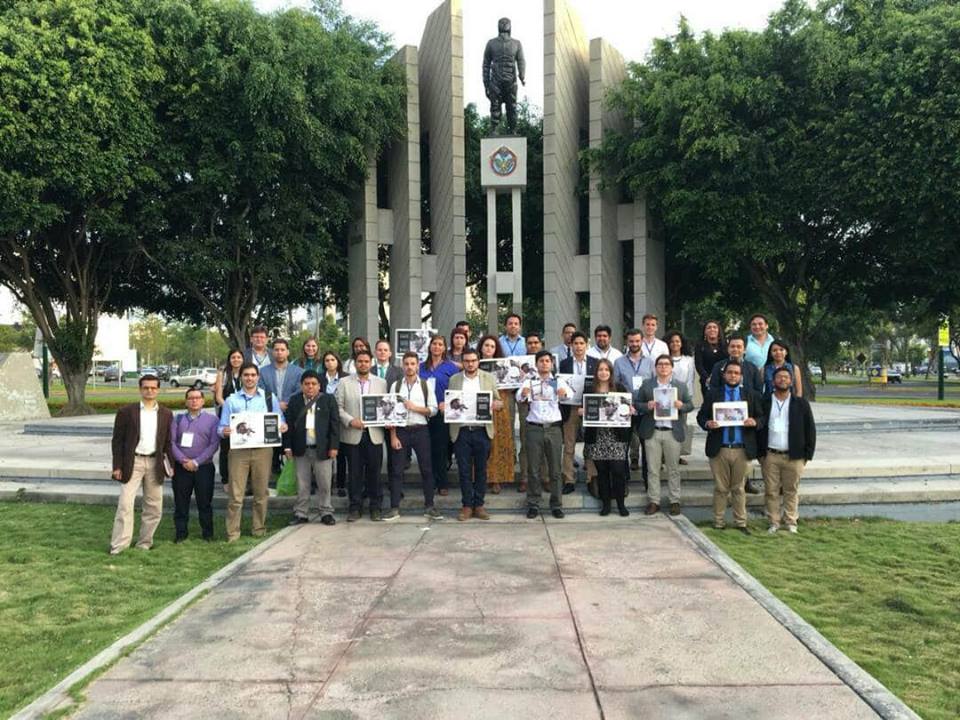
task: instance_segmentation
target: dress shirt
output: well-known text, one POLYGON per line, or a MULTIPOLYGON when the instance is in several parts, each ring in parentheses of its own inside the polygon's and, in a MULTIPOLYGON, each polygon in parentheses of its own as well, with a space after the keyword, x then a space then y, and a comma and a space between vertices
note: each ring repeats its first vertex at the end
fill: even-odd
POLYGON ((645 376, 651 378, 655 377, 655 369, 656 359, 662 355, 670 355, 670 350, 664 341, 656 338, 650 341, 644 336, 641 341, 641 346, 640 350, 643 361, 645 376))
POLYGON ((646 358, 642 356, 638 359, 629 353, 617 359, 614 363, 614 382, 625 386, 636 398, 636 393, 638 393, 643 381, 650 379, 652 376, 647 370, 646 358), (635 385, 634 378, 640 378, 640 384, 635 385))
POLYGON ((134 451, 136 455, 153 455, 156 451, 156 441, 158 418, 158 403, 155 402, 152 409, 147 409, 141 400, 139 413, 140 423, 140 433, 138 443, 134 451))
POLYGON ((789 408, 791 397, 788 393, 787 398, 782 402, 774 395, 772 396, 768 426, 768 448, 785 452, 789 450, 789 408))
POLYGON ((770 346, 775 339, 773 335, 768 333, 765 342, 761 344, 752 334, 747 337, 744 356, 745 359, 751 362, 758 368, 762 368, 766 365, 770 346))
POLYGON ((282 396, 283 392, 285 378, 288 368, 285 364, 282 369, 274 364, 274 369, 276 374, 277 388, 276 387, 277 394, 282 396))
POLYGON ((517 391, 516 396, 518 402, 525 402, 530 404, 530 410, 527 416, 527 422, 541 425, 561 422, 562 417, 560 409, 558 392, 562 387, 568 395, 572 392, 565 382, 557 378, 549 377, 535 380, 525 380, 522 385, 517 391), (524 388, 530 388, 530 393, 526 398, 522 395, 524 388))
POLYGON ((267 365, 271 364, 272 360, 269 351, 266 351, 262 356, 258 355, 251 347, 250 352, 250 357, 252 362, 256 364, 260 368, 266 367, 267 365))
POLYGON ((573 372, 570 374, 579 375, 587 375, 587 358, 586 354, 582 360, 578 360, 574 357, 571 357, 571 364, 573 372))
MULTIPOLYGON (((218 431, 222 437, 224 428, 230 427, 230 415, 245 412, 271 412, 267 406, 265 393, 262 388, 257 388, 253 395, 248 395, 244 389, 227 397, 222 408, 218 431)), ((273 395, 272 402, 273 408, 272 412, 278 414, 281 426, 286 422, 277 397, 273 395)))
POLYGON ((188 412, 184 412, 175 416, 171 423, 172 453, 175 460, 180 463, 186 460, 193 460, 199 465, 210 463, 219 446, 220 439, 217 432, 218 420, 216 414, 200 411, 195 417, 188 412), (181 444, 183 437, 188 434, 193 434, 189 447, 181 444))
POLYGON ((672 376, 674 380, 686 386, 692 399, 693 398, 696 373, 693 357, 687 356, 680 356, 672 358, 674 363, 673 367, 672 376))
POLYGON ((573 356, 572 348, 569 346, 562 343, 554 347, 549 351, 558 358, 559 361, 573 356))
MULTIPOLYGON (((743 437, 742 426, 736 426, 732 427, 723 427, 723 444, 743 444, 743 437)), ((741 401, 741 386, 734 387, 724 384, 724 401, 728 402, 741 401)))
POLYGON ((605 350, 601 350, 595 345, 586 350, 588 355, 597 359, 606 359, 613 363, 623 356, 623 353, 611 345, 605 350))
MULTIPOLYGON (((415 377, 411 386, 405 375, 399 382, 399 389, 397 393, 402 400, 409 400, 416 405, 429 408, 429 417, 435 416, 438 412, 437 400, 434 394, 430 392, 429 385, 427 387, 427 397, 423 398, 423 390, 421 378, 415 377)), ((407 411, 407 426, 426 426, 429 418, 417 412, 407 411)), ((393 388, 389 389, 393 392, 393 388)))
POLYGON ((499 336, 500 344, 505 356, 522 356, 527 354, 526 349, 526 342, 523 336, 518 335, 516 339, 511 340, 506 334, 499 336))
POLYGON ((471 378, 464 373, 463 375, 462 392, 477 393, 481 391, 480 378, 479 371, 475 376, 471 378))
POLYGON ((332 377, 328 375, 326 376, 327 382, 326 389, 326 393, 331 395, 335 394, 336 389, 340 382, 341 378, 336 375, 332 377))

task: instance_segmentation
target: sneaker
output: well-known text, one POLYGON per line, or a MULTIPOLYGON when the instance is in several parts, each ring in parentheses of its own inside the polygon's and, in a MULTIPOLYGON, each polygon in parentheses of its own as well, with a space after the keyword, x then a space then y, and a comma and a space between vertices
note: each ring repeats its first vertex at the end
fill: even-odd
POLYGON ((370 509, 370 521, 378 522, 382 520, 382 515, 380 509, 370 509))
POLYGON ((539 509, 535 507, 529 507, 526 512, 526 517, 529 519, 536 519, 539 515, 539 509))
POLYGON ((336 521, 333 515, 328 514, 320 517, 320 523, 326 525, 331 526, 336 524, 336 521))
POLYGON ((794 525, 792 525, 787 528, 789 533, 794 534, 798 534, 798 527, 794 525))
POLYGON ((288 524, 292 526, 303 524, 307 524, 309 522, 308 518, 298 515, 294 515, 288 524))
POLYGON ((772 525, 768 528, 767 533, 770 535, 774 535, 778 532, 779 528, 780 527, 776 525, 772 525))
POLYGON ((384 516, 383 514, 382 520, 387 522, 392 521, 398 520, 400 516, 399 509, 397 508, 391 508, 384 516))
POLYGON ((470 519, 473 515, 473 508, 464 506, 459 512, 457 518, 458 521, 465 521, 470 519))
POLYGON ((490 520, 490 515, 483 506, 480 506, 473 509, 473 517, 480 520, 490 520))
POLYGON ((670 515, 677 516, 681 514, 681 508, 680 503, 670 503, 670 515))
POLYGON ((360 520, 361 516, 360 512, 357 510, 351 510, 348 512, 347 521, 348 523, 355 522, 360 520))
POLYGON ((444 516, 433 506, 432 506, 425 509, 424 516, 431 520, 443 520, 444 516))

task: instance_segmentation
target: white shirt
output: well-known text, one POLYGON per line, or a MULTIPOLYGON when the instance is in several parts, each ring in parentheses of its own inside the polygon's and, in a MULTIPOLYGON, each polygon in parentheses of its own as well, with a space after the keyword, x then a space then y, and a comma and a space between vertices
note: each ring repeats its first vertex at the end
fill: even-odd
POLYGON ((256 364, 261 369, 271 364, 272 360, 269 350, 265 350, 263 355, 258 355, 256 351, 251 348, 251 356, 252 362, 256 364))
POLYGON ((694 394, 694 385, 696 374, 693 358, 689 356, 681 356, 673 358, 674 363, 672 376, 674 380, 686 386, 692 400, 694 394))
POLYGON ((659 339, 655 338, 651 341, 644 336, 641 340, 641 344, 640 353, 642 358, 641 365, 643 374, 648 377, 655 377, 655 373, 656 359, 662 355, 670 355, 669 349, 665 342, 659 339))
POLYGON ((587 365, 586 354, 583 359, 578 361, 575 357, 571 357, 573 372, 572 374, 579 375, 587 375, 587 365))
POLYGON ((141 400, 139 413, 140 425, 140 434, 138 443, 135 449, 135 454, 140 455, 153 455, 156 451, 156 440, 158 420, 158 413, 159 406, 156 402, 151 410, 147 408, 141 400))
MULTIPOLYGON (((427 407, 431 418, 438 413, 437 400, 427 384, 427 397, 423 398, 423 390, 421 383, 426 384, 426 381, 422 381, 419 377, 415 377, 412 385, 409 384, 405 376, 399 383, 398 394, 402 400, 409 400, 416 405, 427 407)), ((427 417, 417 412, 407 412, 407 426, 426 425, 428 421, 427 417)), ((389 389, 392 391, 395 385, 389 389)))
POLYGON ((595 345, 589 348, 586 354, 597 359, 606 359, 613 363, 622 356, 622 353, 611 345, 605 350, 601 350, 595 345))
POLYGON ((316 444, 315 407, 316 403, 316 397, 313 402, 303 399, 310 404, 306 412, 306 426, 305 430, 306 438, 306 446, 315 448, 316 444))
POLYGON ((477 393, 481 391, 480 378, 479 372, 472 378, 468 377, 464 372, 463 376, 462 389, 464 392, 477 393))
POLYGON ((557 378, 548 377, 548 379, 526 380, 518 391, 516 396, 518 402, 529 402, 530 410, 527 416, 527 422, 542 425, 546 424, 559 423, 562 417, 560 412, 558 391, 563 388, 568 396, 573 392, 564 381, 557 378), (523 394, 524 388, 529 388, 529 393, 525 398, 523 394))
POLYGON ((788 435, 789 431, 789 416, 790 394, 782 403, 774 394, 771 398, 771 405, 768 426, 768 447, 775 450, 788 451, 789 447, 788 435))

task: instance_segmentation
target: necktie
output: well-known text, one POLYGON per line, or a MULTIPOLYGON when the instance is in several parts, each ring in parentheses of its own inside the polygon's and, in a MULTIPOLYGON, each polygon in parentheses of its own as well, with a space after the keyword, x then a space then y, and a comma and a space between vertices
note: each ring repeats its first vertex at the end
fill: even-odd
POLYGON ((569 358, 571 357, 571 350, 569 346, 566 349, 566 357, 569 358))

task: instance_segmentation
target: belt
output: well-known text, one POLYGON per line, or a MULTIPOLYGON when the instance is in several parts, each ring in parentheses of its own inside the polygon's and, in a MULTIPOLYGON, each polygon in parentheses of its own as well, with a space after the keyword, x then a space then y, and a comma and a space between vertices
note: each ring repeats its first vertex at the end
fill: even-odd
POLYGON ((478 431, 485 430, 485 426, 471 425, 461 426, 461 431, 478 431))
POLYGON ((559 422, 545 423, 541 423, 530 421, 529 420, 527 424, 545 428, 558 427, 562 425, 562 422, 558 421, 559 422))
POLYGON ((157 453, 155 452, 153 453, 146 454, 142 453, 135 453, 135 456, 140 457, 155 457, 157 453))
POLYGON ((742 443, 732 443, 728 444, 721 444, 721 448, 741 449, 746 446, 742 443))
POLYGON ((768 452, 771 453, 783 455, 788 455, 790 451, 786 450, 782 450, 770 448, 768 448, 768 452))

